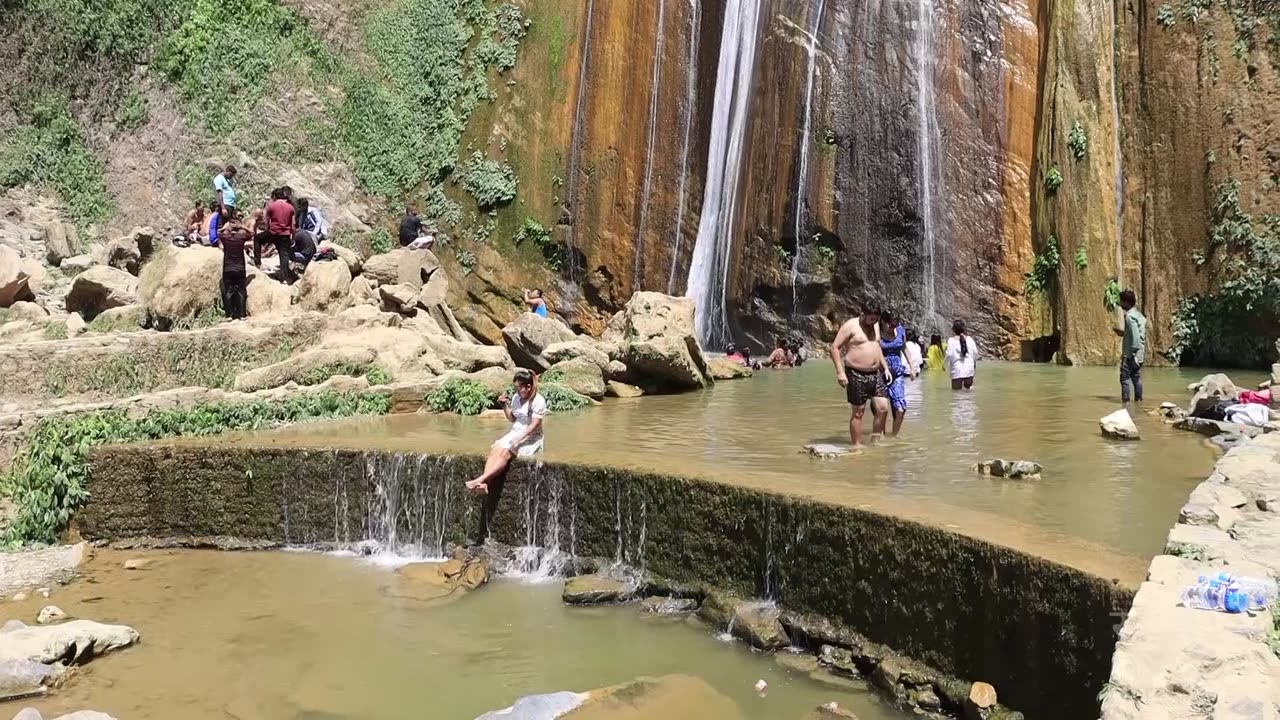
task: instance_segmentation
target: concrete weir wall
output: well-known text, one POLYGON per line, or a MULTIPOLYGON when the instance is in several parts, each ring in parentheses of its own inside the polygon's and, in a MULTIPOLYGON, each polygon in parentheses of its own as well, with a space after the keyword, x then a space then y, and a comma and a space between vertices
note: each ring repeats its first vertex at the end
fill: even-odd
POLYGON ((90 481, 91 501, 76 522, 87 539, 230 536, 298 545, 376 539, 437 554, 452 544, 484 536, 512 545, 534 545, 587 557, 611 558, 676 581, 705 583, 746 597, 770 597, 794 612, 818 614, 946 673, 995 685, 1003 703, 1039 719, 1097 717, 1097 694, 1110 671, 1117 617, 1131 605, 1131 591, 1083 572, 958 534, 857 509, 697 480, 589 466, 517 464, 498 498, 492 495, 487 508, 466 495, 461 484, 480 470, 480 457, 443 457, 337 450, 259 449, 210 445, 101 448, 95 453, 90 481))
POLYGON ((1226 571, 1235 575, 1265 579, 1280 576, 1280 432, 1261 436, 1228 452, 1218 463, 1213 474, 1193 491, 1168 539, 1165 554, 1155 558, 1126 618, 1114 656, 1111 677, 1103 690, 1102 720, 1210 717, 1221 720, 1276 718, 1280 713, 1280 661, 1267 643, 1276 631, 1280 608, 1249 614, 1231 614, 1179 607, 1182 590, 1202 576, 1226 571))

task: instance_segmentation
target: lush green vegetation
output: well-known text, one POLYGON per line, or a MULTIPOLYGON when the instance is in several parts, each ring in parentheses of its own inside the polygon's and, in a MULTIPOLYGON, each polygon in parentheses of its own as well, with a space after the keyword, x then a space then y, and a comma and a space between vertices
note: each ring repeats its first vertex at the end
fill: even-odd
POLYGON ((493 406, 497 396, 478 381, 459 377, 449 379, 426 396, 426 403, 433 412, 452 412, 462 415, 477 415, 493 406))
POLYGON ((538 383, 538 391, 547 402, 548 409, 553 412, 562 412, 575 410, 591 405, 590 399, 556 382, 547 381, 538 383))
POLYGON ((1054 193, 1060 188, 1063 182, 1063 177, 1058 167, 1055 165, 1049 169, 1044 178, 1044 186, 1047 192, 1054 193))
POLYGON ((391 380, 391 376, 386 370, 376 366, 367 366, 346 362, 332 363, 312 368, 303 374, 298 380, 299 384, 305 386, 319 385, 333 377, 338 376, 358 377, 364 376, 371 385, 388 384, 391 380))
POLYGON ((1050 235, 1045 244, 1044 251, 1033 258, 1032 269, 1026 276, 1024 284, 1024 292, 1029 296, 1047 292, 1055 281, 1060 262, 1059 245, 1056 236, 1050 235))
POLYGON ((1108 312, 1114 312, 1119 306, 1121 290, 1117 278, 1109 278, 1103 294, 1103 302, 1104 306, 1108 312))
POLYGON ((1076 160, 1080 160, 1084 158, 1087 153, 1088 145, 1088 137, 1086 131, 1078 120, 1073 122, 1072 127, 1068 134, 1067 143, 1069 149, 1076 160))
POLYGON ((35 542, 54 542, 74 512, 89 499, 85 483, 89 469, 89 453, 94 447, 106 444, 147 441, 180 436, 201 436, 239 430, 256 430, 288 423, 325 418, 385 414, 390 409, 390 398, 375 393, 343 394, 324 392, 293 397, 283 402, 259 401, 200 405, 192 408, 154 411, 141 418, 133 418, 124 410, 45 419, 26 437, 24 445, 15 458, 10 473, 0 485, 6 486, 18 507, 17 517, 0 541, 8 547, 35 542))
POLYGON ((471 156, 461 169, 459 175, 464 189, 473 197, 480 208, 487 210, 508 203, 515 197, 517 180, 514 170, 509 165, 485 157, 477 150, 471 156))
POLYGON ((1086 246, 1081 245, 1076 251, 1073 258, 1073 261, 1077 271, 1084 271, 1088 266, 1088 258, 1086 246))
POLYGON ((565 264, 565 258, 562 249, 554 240, 550 231, 540 223, 531 218, 526 218, 513 237, 514 243, 519 246, 527 242, 532 242, 539 248, 548 265, 554 270, 559 271, 565 264))
POLYGON ((68 329, 65 321, 50 320, 46 322, 43 329, 43 335, 46 340, 65 340, 68 336, 68 329))
POLYGON ((64 99, 51 95, 34 103, 29 112, 30 124, 19 128, 0 143, 0 191, 27 184, 43 187, 56 192, 62 199, 71 215, 82 227, 105 220, 113 210, 113 204, 106 187, 103 165, 86 145, 81 128, 71 115, 64 99))
POLYGON ((1187 364, 1255 367, 1272 362, 1274 333, 1269 331, 1280 319, 1280 216, 1268 215, 1255 219, 1240 207, 1240 181, 1229 178, 1218 186, 1213 212, 1214 221, 1204 249, 1192 258, 1207 276, 1212 290, 1202 295, 1194 295, 1181 300, 1173 318, 1174 341, 1170 353, 1173 359, 1187 364))
POLYGON ((1156 20, 1161 26, 1167 28, 1176 24, 1176 17, 1172 6, 1167 3, 1162 3, 1157 11, 1156 20))

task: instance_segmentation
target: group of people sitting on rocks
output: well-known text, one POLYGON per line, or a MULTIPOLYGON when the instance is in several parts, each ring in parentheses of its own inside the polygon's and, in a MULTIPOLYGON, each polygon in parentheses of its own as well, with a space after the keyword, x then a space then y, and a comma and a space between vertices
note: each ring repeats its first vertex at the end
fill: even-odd
POLYGON ((296 280, 293 264, 299 264, 303 272, 318 255, 318 243, 329 236, 329 227, 321 212, 304 197, 295 198, 292 188, 285 186, 274 189, 263 207, 251 209, 246 217, 239 204, 234 184, 237 169, 229 165, 213 179, 214 200, 208 204, 198 201, 185 219, 185 233, 174 241, 180 245, 200 244, 223 249, 222 301, 225 314, 234 319, 244 318, 247 310, 246 259, 251 247, 254 266, 261 269, 263 255, 279 258, 278 278, 289 285, 296 280))

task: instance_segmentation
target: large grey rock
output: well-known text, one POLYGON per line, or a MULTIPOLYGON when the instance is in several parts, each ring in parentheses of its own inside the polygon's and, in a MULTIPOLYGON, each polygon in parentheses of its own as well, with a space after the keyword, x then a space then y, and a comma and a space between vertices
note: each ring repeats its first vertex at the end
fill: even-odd
POLYGON ((1188 413, 1192 415, 1201 404, 1223 399, 1234 400, 1239 396, 1241 389, 1235 385, 1227 375, 1220 373, 1205 376, 1198 382, 1193 384, 1188 388, 1193 391, 1193 395, 1188 406, 1188 413))
POLYGON ((1257 427, 1202 418, 1190 417, 1184 417, 1173 424, 1174 428, 1197 433, 1210 438, 1225 434, 1239 434, 1245 437, 1254 437, 1262 433, 1262 429, 1257 427))
POLYGON ((469 373, 493 367, 502 369, 507 382, 511 382, 512 372, 515 366, 511 358, 504 348, 461 342, 443 334, 425 334, 423 338, 431 350, 419 357, 419 362, 434 374, 439 375, 451 370, 456 370, 469 373))
POLYGON ((0 307, 9 307, 15 302, 21 300, 29 300, 34 298, 34 292, 31 287, 31 273, 18 252, 7 245, 0 244, 0 307))
POLYGON ((551 364, 543 354, 545 349, 558 343, 574 341, 577 337, 569 328, 559 321, 542 317, 532 313, 524 313, 505 326, 502 330, 505 345, 512 358, 518 366, 541 372, 547 370, 551 364))
POLYGON ((635 591, 634 585, 625 581, 598 574, 589 574, 572 577, 567 580, 562 595, 564 602, 571 604, 592 604, 617 602, 630 599, 635 591))
MULTIPOLYGON (((143 268, 139 280, 141 302, 161 329, 186 320, 216 312, 221 299, 221 285, 223 253, 220 249, 201 246, 182 248, 164 244, 143 268)), ((110 268, 94 268, 79 277, 98 272, 110 268)))
POLYGON ((1126 409, 1120 409, 1100 419, 1099 424, 1103 435, 1109 438, 1121 440, 1140 440, 1140 434, 1129 413, 1126 409))
POLYGON ((86 620, 75 620, 59 624, 42 626, 27 626, 0 633, 0 663, 16 660, 24 660, 48 664, 59 662, 71 664, 90 659, 133 644, 139 639, 139 634, 132 628, 121 625, 108 625, 86 620))
POLYGON ((42 322, 48 319, 49 313, 42 307, 33 302, 27 301, 17 301, 10 306, 9 318, 12 320, 25 320, 31 322, 42 322))
POLYGON ((706 366, 699 346, 693 336, 683 337, 661 337, 642 342, 630 343, 623 347, 624 360, 632 377, 648 390, 664 392, 692 390, 708 387, 714 382, 706 366))
POLYGON ((586 339, 580 338, 574 340, 554 343, 543 349, 542 356, 547 362, 554 364, 577 358, 584 358, 599 366, 602 372, 609 372, 611 360, 608 353, 601 349, 596 342, 586 339))
POLYGON ((588 694, 563 691, 552 693, 528 696, 520 698, 510 707, 486 713, 475 720, 551 720, 565 716, 586 702, 588 694))
POLYGON ((734 609, 733 619, 731 631, 734 636, 747 642, 757 649, 774 650, 790 645, 789 637, 780 622, 781 610, 775 604, 753 602, 739 605, 734 609))
POLYGON ((389 252, 373 256, 365 260, 361 269, 361 275, 373 286, 388 284, 408 284, 419 290, 440 266, 438 258, 429 250, 411 250, 400 248, 389 252))
POLYGON ((707 369, 715 381, 749 378, 753 376, 753 370, 737 362, 724 357, 706 358, 707 369))
MULTIPOLYGON (((62 672, 62 668, 28 659, 0 660, 0 701, 43 694, 49 686, 54 684, 62 672)), ((6 632, 0 632, 1 639, 6 632)), ((20 622, 16 624, 25 628, 20 622)))
POLYGON ((44 242, 46 250, 46 260, 50 266, 57 267, 66 259, 75 255, 78 236, 74 226, 59 222, 53 222, 46 225, 44 229, 44 242))
POLYGON ((139 280, 125 271, 105 266, 95 266, 76 276, 66 297, 65 301, 68 312, 77 312, 87 319, 91 319, 107 309, 138 303, 139 280))
POLYGON ((580 394, 598 400, 604 398, 607 390, 601 369, 598 365, 584 357, 578 357, 556 363, 550 367, 544 375, 544 379, 549 382, 557 382, 580 394))
POLYGON ((250 266, 246 279, 247 311, 250 317, 266 317, 286 315, 296 311, 293 304, 294 290, 259 270, 250 266))
POLYGON ((611 322, 610 332, 606 332, 605 341, 621 345, 630 342, 643 342, 662 337, 695 337, 694 313, 696 308, 693 300, 683 297, 668 296, 661 293, 641 291, 633 295, 622 312, 622 323, 611 322), (621 336, 615 337, 620 332, 621 336))
POLYGON ((644 391, 639 387, 615 380, 610 380, 606 382, 606 395, 619 398, 636 398, 644 395, 644 391))
POLYGON ((8 596, 20 589, 44 586, 69 579, 74 576, 76 569, 88 557, 88 547, 84 542, 73 545, 60 545, 42 549, 11 552, 0 552, 0 597, 8 596))
POLYGON ((95 319, 93 329, 120 332, 137 331, 143 327, 146 316, 146 309, 140 305, 128 305, 109 309, 100 313, 95 319))
POLYGON ((96 260, 89 254, 81 254, 63 259, 59 267, 64 275, 72 277, 81 273, 97 264, 96 260))
POLYGON ((416 302, 419 290, 408 283, 400 283, 398 284, 383 284, 377 288, 382 304, 383 311, 411 314, 416 313, 416 302))
POLYGON ((319 250, 322 251, 326 249, 332 250, 338 257, 340 261, 346 264, 353 277, 361 273, 363 265, 363 261, 359 254, 354 250, 325 239, 319 245, 319 250))

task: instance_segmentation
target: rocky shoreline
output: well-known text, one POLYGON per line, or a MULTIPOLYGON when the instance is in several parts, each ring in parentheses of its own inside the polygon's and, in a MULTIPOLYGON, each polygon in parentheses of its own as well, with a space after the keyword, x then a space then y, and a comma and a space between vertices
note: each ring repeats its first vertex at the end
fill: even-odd
POLYGON ((1243 442, 1223 455, 1211 476, 1195 488, 1168 536, 1165 553, 1154 559, 1119 632, 1110 678, 1101 693, 1101 720, 1136 720, 1140 718, 1210 717, 1223 719, 1272 717, 1280 703, 1280 660, 1276 653, 1280 617, 1275 606, 1262 612, 1233 614, 1180 607, 1182 589, 1197 582, 1199 577, 1226 571, 1238 576, 1276 579, 1280 571, 1280 433, 1268 433, 1243 442))

